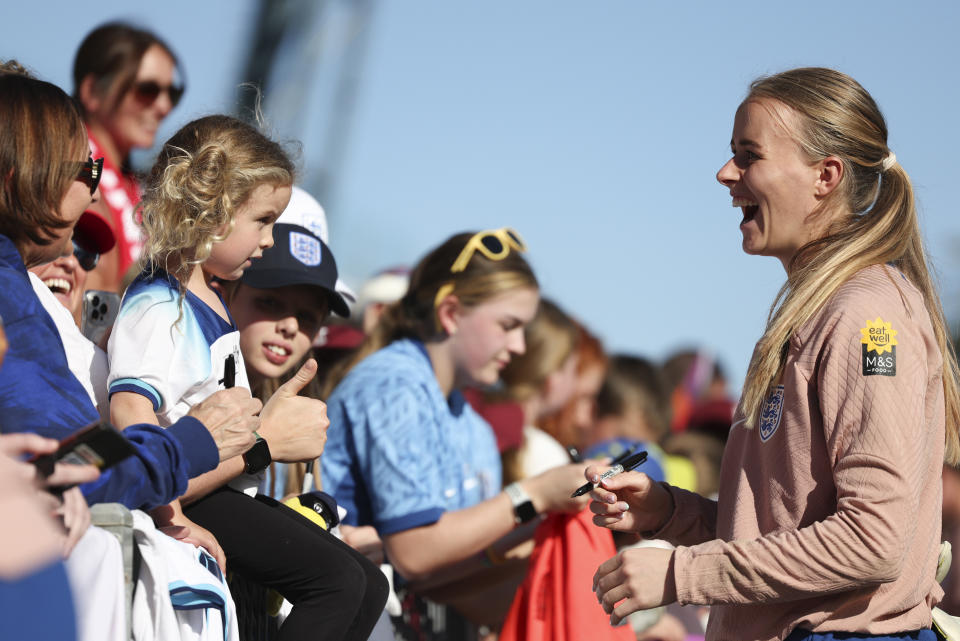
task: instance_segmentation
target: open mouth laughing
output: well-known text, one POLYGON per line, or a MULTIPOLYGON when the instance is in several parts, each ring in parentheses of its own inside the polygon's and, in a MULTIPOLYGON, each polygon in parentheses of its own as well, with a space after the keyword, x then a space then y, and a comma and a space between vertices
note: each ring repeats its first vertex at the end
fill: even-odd
POLYGON ((737 208, 741 208, 743 215, 742 224, 752 221, 755 217, 758 211, 759 207, 756 202, 740 197, 733 197, 732 206, 737 208))
POLYGON ((69 295, 74 287, 71 282, 62 278, 48 278, 43 281, 44 285, 56 295, 69 295))

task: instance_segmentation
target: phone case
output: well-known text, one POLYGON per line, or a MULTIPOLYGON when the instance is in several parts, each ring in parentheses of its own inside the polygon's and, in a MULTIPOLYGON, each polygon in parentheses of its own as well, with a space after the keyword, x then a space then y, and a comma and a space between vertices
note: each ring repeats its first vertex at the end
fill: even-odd
POLYGON ((97 290, 87 290, 84 295, 82 317, 82 333, 94 343, 99 344, 106 333, 113 324, 116 318, 119 309, 120 299, 118 295, 112 292, 97 290))
POLYGON ((130 441, 114 427, 106 423, 94 423, 62 440, 56 452, 31 459, 45 478, 52 474, 55 463, 60 462, 75 464, 92 464, 103 470, 133 454, 134 448, 130 441))

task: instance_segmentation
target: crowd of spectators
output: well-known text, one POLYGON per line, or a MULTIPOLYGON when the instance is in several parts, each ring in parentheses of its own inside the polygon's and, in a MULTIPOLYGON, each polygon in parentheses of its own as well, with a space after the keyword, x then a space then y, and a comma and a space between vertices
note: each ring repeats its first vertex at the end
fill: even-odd
MULTIPOLYGON (((152 32, 113 22, 93 30, 77 49, 72 97, 13 60, 0 65, 0 317, 0 606, 17 639, 358 639, 460 640, 597 638, 677 641, 705 636, 713 597, 683 607, 664 598, 623 610, 630 554, 668 554, 686 540, 672 520, 644 528, 647 497, 690 511, 694 493, 713 506, 721 493, 722 459, 737 407, 723 368, 704 346, 654 359, 663 346, 647 345, 648 353, 608 353, 589 323, 544 297, 521 234, 510 228, 459 233, 424 250, 414 266, 384 270, 355 292, 340 279, 323 208, 296 184, 298 172, 287 151, 252 124, 221 114, 187 122, 164 144, 147 176, 136 176, 129 163, 131 149, 153 147, 156 130, 185 92, 184 69, 172 49, 152 32), (116 503, 131 511, 138 571, 125 579, 120 543, 91 522, 88 505, 116 503), (605 467, 643 450, 642 478, 577 496, 572 491, 605 467), (64 453, 69 438, 94 425, 125 446, 127 455, 115 461, 91 444, 64 453)), ((944 471, 943 524, 952 533, 960 520, 956 471, 944 471)))

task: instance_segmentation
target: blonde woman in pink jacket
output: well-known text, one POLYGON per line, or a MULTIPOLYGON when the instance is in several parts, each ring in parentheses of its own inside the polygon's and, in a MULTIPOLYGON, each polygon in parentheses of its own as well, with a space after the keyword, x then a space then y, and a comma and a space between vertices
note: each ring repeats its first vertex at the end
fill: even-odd
MULTIPOLYGON (((625 551, 600 566, 593 581, 596 595, 615 623, 632 611, 673 602, 712 605, 706 639, 812 640, 864 638, 932 640, 931 609, 944 595, 935 578, 940 530, 942 462, 958 462, 958 372, 939 299, 928 270, 909 177, 887 144, 887 126, 872 97, 851 77, 830 69, 802 68, 758 79, 735 114, 731 158, 716 174, 741 212, 742 247, 749 254, 778 257, 788 275, 753 355, 723 461, 718 501, 712 501, 632 472, 609 478, 592 492, 596 524, 675 542, 676 550, 641 549, 625 551)), ((595 483, 601 469, 589 468, 586 476, 595 483)))

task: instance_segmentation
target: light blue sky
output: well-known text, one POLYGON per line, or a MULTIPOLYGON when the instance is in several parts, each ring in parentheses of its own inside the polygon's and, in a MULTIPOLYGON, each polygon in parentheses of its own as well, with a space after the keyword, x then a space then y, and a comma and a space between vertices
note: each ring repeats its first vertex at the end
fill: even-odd
MULTIPOLYGON (((329 2, 328 21, 343 28, 291 44, 284 50, 283 77, 298 84, 307 111, 291 116, 298 102, 278 89, 265 96, 268 121, 279 137, 302 139, 304 180, 309 187, 326 167, 334 72, 359 31, 367 28, 368 48, 342 158, 333 168, 333 190, 316 195, 328 206, 333 249, 347 278, 356 285, 377 268, 412 261, 454 231, 511 225, 523 233, 545 292, 589 325, 612 348, 660 357, 679 346, 702 345, 720 355, 737 389, 784 272, 775 259, 744 256, 740 249, 739 213, 713 175, 727 157, 733 114, 750 81, 758 75, 804 65, 832 66, 855 76, 873 95, 887 116, 891 146, 915 182, 922 223, 951 320, 960 317, 960 226, 952 191, 960 178, 957 65, 960 61, 960 4, 943 2, 741 3, 562 2, 456 3, 437 1, 379 3, 369 21, 344 28, 342 4, 329 2)), ((153 28, 171 42, 187 68, 189 92, 160 134, 164 139, 188 119, 211 111, 233 111, 257 2, 169 0, 134 9, 130 3, 108 0, 85 6, 72 2, 23 3, 0 24, 0 58, 16 57, 68 90, 73 51, 88 30, 103 20, 127 17, 153 28)))

